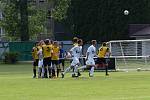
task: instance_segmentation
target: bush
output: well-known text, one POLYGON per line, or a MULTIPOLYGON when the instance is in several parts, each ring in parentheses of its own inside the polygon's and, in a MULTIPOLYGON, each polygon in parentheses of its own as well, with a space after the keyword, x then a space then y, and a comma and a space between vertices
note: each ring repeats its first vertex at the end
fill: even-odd
POLYGON ((4 54, 4 61, 5 63, 9 63, 13 64, 17 62, 18 61, 17 57, 18 59, 19 53, 15 52, 8 52, 4 54))

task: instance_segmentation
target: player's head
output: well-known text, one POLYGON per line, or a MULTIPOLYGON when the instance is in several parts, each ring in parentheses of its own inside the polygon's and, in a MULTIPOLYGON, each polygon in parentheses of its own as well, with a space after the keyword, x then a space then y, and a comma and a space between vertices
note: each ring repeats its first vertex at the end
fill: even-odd
POLYGON ((39 43, 40 46, 44 45, 45 43, 42 39, 39 43))
POLYGON ((50 41, 51 40, 47 39, 44 41, 46 45, 49 45, 50 41))
POLYGON ((97 40, 93 40, 92 39, 91 44, 95 46, 97 42, 95 41, 97 40))
POLYGON ((81 46, 83 45, 83 40, 82 39, 78 39, 78 45, 81 46))
POLYGON ((52 40, 50 40, 50 44, 52 44, 53 46, 54 42, 53 40, 52 40))
POLYGON ((56 48, 58 45, 58 41, 54 41, 54 44, 53 44, 56 48))
POLYGON ((39 41, 36 41, 34 45, 37 46, 39 45, 39 41))
POLYGON ((75 37, 73 39, 73 44, 78 43, 78 39, 79 38, 75 37))
POLYGON ((107 46, 106 42, 103 42, 102 46, 107 46))

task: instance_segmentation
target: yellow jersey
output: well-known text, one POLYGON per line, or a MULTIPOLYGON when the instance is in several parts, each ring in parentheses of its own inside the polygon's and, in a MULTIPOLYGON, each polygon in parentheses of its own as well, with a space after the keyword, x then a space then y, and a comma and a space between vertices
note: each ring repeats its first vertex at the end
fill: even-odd
POLYGON ((51 57, 52 49, 52 45, 44 45, 42 47, 44 59, 45 58, 51 57))
POLYGON ((33 47, 32 51, 32 55, 33 59, 39 59, 38 56, 38 52, 40 48, 40 46, 37 46, 33 47))
POLYGON ((108 49, 108 47, 104 46, 103 46, 99 48, 98 55, 99 58, 104 58, 108 49))
POLYGON ((59 60, 59 58, 60 48, 58 47, 53 47, 52 60, 59 60))

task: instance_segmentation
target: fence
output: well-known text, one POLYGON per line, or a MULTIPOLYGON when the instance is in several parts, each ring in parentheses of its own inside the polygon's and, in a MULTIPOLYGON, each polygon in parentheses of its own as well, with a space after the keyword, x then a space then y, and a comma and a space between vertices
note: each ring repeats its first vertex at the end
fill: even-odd
MULTIPOLYGON (((31 50, 32 52, 32 47, 33 47, 35 42, 0 42, 0 59, 1 61, 4 57, 4 53, 9 52, 15 52, 19 53, 19 57, 18 60, 21 61, 31 61, 32 59, 31 50)), ((65 51, 69 51, 73 45, 71 44, 73 43, 65 43, 59 42, 61 43, 64 50, 65 51)), ((84 55, 87 49, 90 45, 91 44, 85 44, 83 47, 83 53, 84 55)), ((96 47, 98 48, 100 45, 99 43, 96 47)))

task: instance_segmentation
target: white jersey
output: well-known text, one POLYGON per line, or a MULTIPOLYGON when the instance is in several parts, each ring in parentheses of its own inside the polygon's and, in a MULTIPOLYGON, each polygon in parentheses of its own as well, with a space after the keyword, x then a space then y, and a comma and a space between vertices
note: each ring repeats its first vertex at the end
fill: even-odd
POLYGON ((41 48, 38 52, 38 54, 39 60, 43 59, 43 53, 41 48))
POLYGON ((91 45, 88 49, 87 52, 89 55, 88 54, 88 59, 93 59, 94 57, 95 55, 96 57, 96 50, 95 46, 91 45))
POLYGON ((71 48, 71 51, 70 49, 72 56, 72 58, 79 58, 81 55, 82 50, 80 46, 73 46, 75 47, 71 48))
POLYGON ((79 46, 79 50, 80 54, 79 52, 79 57, 83 56, 82 55, 82 46, 79 46))

